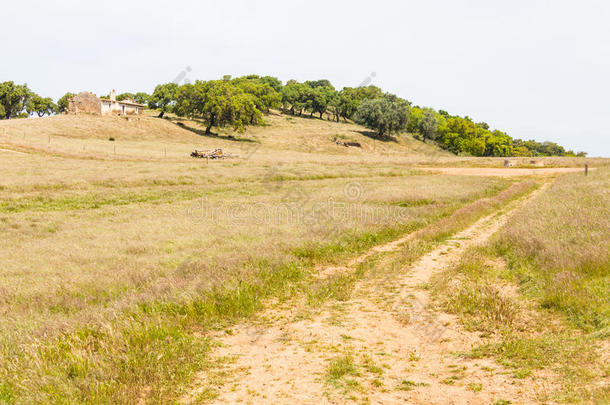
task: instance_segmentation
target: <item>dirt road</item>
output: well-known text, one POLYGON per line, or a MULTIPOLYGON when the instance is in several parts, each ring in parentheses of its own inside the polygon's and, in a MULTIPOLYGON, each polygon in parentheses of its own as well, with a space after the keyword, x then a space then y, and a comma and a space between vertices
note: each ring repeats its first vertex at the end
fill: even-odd
MULTIPOLYGON (((430 293, 423 287, 434 273, 452 265, 471 246, 483 243, 507 221, 515 209, 542 191, 545 187, 512 203, 503 210, 483 218, 390 278, 361 281, 351 299, 340 303, 329 303, 310 316, 301 317, 296 309, 268 310, 261 318, 263 325, 244 324, 218 336, 220 347, 214 352, 220 368, 214 373, 201 373, 192 391, 182 399, 183 403, 198 402, 197 398, 211 390, 220 394, 211 403, 328 404, 359 403, 385 404, 404 403, 429 404, 473 404, 492 403, 501 399, 522 403, 534 402, 535 392, 543 390, 550 382, 540 375, 535 378, 516 379, 506 370, 491 360, 473 360, 454 355, 460 351, 467 351, 481 340, 477 334, 465 331, 453 316, 429 308, 430 293)), ((371 255, 400 249, 409 236, 377 247, 349 264, 353 266, 371 255)))

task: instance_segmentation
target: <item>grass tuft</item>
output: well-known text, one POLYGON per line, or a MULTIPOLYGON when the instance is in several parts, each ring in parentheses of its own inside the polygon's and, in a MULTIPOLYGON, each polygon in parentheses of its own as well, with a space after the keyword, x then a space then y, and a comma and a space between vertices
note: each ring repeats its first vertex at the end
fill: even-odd
POLYGON ((331 382, 336 382, 345 376, 350 375, 357 376, 358 372, 356 364, 353 357, 350 353, 346 353, 346 354, 336 357, 330 360, 327 370, 327 379, 331 382))

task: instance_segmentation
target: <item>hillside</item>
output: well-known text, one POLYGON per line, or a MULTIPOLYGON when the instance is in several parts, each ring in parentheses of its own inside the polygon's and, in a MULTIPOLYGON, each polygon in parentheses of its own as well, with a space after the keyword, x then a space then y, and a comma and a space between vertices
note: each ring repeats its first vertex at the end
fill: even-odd
POLYGON ((450 157, 450 153, 416 140, 411 135, 401 135, 380 141, 371 137, 371 132, 360 126, 352 123, 340 123, 312 118, 294 117, 276 113, 265 116, 266 126, 249 127, 244 133, 238 133, 230 129, 221 129, 214 135, 205 135, 203 123, 169 115, 162 120, 150 114, 135 118, 130 118, 84 115, 60 115, 36 119, 0 121, 0 142, 16 147, 25 147, 57 153, 89 155, 93 152, 103 155, 114 154, 115 147, 119 156, 140 158, 151 155, 146 151, 154 150, 154 156, 159 157, 157 150, 166 151, 167 156, 174 158, 187 158, 193 149, 211 149, 220 147, 233 154, 240 155, 253 148, 265 153, 284 151, 308 154, 315 153, 350 156, 367 156, 371 154, 402 156, 415 156, 438 155, 450 157), (335 140, 361 143, 361 147, 347 147, 335 144, 335 140), (111 137, 115 142, 109 143, 111 137))
MULTIPOLYGON (((505 158, 481 158, 459 157, 432 144, 419 141, 409 134, 401 134, 381 140, 375 138, 373 133, 365 128, 351 122, 340 122, 287 115, 276 112, 266 115, 264 126, 250 126, 242 134, 229 129, 221 129, 212 135, 204 135, 204 123, 170 115, 163 119, 156 118, 156 113, 148 111, 143 116, 134 118, 82 115, 58 115, 44 118, 5 120, 0 121, 0 145, 6 149, 91 159, 154 160, 190 161, 189 153, 195 149, 202 150, 220 148, 240 158, 291 162, 295 159, 313 162, 323 160, 354 160, 377 161, 381 158, 408 164, 455 166, 502 166, 505 158), (334 142, 358 142, 362 147, 345 147, 334 142)), ((598 166, 608 164, 604 159, 548 157, 535 159, 547 166, 559 166, 566 167, 581 166, 586 162, 598 166)), ((510 158, 516 166, 529 166, 531 158, 510 158)))

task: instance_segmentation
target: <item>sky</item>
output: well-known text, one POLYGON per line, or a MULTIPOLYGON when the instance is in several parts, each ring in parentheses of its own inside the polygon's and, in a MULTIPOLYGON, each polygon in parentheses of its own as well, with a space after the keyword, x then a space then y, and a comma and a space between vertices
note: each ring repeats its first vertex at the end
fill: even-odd
POLYGON ((607 115, 610 93, 610 0, 563 1, 519 0, 505 1, 489 0, 323 1, 313 0, 269 1, 111 0, 96 2, 70 0, 22 1, 5 2, 1 5, 3 41, 0 56, 0 80, 25 83, 38 94, 56 99, 66 93, 86 90, 105 95, 113 88, 120 92, 152 91, 158 83, 216 79, 226 75, 260 74, 299 80, 329 79, 337 88, 371 83, 421 106, 428 106, 482 121, 517 138, 554 141, 570 149, 588 152, 590 156, 610 156, 610 120, 607 115))

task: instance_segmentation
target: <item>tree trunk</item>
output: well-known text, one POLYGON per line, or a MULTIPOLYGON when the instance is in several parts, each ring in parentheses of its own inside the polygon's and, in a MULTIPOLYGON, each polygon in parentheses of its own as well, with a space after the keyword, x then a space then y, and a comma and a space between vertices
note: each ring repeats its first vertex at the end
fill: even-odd
POLYGON ((215 117, 212 115, 210 119, 210 121, 207 127, 206 128, 205 134, 208 135, 212 134, 211 133, 211 127, 214 125, 215 121, 215 117))
POLYGON ((158 116, 158 118, 163 118, 164 116, 165 111, 162 110, 158 116))

